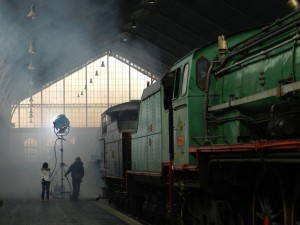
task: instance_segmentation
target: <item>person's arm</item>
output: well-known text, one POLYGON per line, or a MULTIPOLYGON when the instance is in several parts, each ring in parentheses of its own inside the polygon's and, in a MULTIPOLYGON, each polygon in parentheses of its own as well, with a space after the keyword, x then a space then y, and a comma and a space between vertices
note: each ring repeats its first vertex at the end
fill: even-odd
POLYGON ((72 164, 65 173, 64 176, 66 176, 72 171, 73 165, 74 164, 72 164))
POLYGON ((42 182, 44 179, 44 175, 43 170, 41 170, 41 174, 42 182))

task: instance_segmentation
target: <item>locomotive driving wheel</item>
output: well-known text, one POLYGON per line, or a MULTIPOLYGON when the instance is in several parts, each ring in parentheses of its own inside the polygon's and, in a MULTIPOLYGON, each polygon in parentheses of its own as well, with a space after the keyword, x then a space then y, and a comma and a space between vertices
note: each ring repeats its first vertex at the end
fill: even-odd
POLYGON ((253 225, 285 225, 289 224, 289 219, 288 206, 286 194, 282 179, 277 172, 272 170, 268 170, 260 175, 257 180, 255 185, 256 185, 253 196, 253 206, 252 211, 253 225))

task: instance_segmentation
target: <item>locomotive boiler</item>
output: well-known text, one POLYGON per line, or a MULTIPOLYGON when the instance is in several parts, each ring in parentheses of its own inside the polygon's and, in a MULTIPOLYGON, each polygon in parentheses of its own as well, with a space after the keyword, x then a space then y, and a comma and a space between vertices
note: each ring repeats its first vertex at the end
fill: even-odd
MULTIPOLYGON (((295 11, 274 23, 259 29, 253 29, 226 37, 220 35, 217 42, 195 50, 178 61, 162 79, 146 88, 139 103, 137 126, 130 136, 130 160, 130 165, 123 171, 124 189, 114 189, 110 195, 118 196, 122 195, 120 207, 153 224, 230 225, 269 225, 274 224, 295 225, 300 223, 300 149, 300 49, 299 45, 300 31, 300 17, 299 6, 294 5, 295 11)), ((290 4, 297 2, 289 0, 290 4)))

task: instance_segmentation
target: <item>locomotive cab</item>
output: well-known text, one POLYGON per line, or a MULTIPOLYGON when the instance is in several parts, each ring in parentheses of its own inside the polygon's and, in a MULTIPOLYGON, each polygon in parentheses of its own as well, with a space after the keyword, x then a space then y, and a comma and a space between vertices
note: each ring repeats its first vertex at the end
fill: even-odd
POLYGON ((193 167, 193 165, 196 165, 196 160, 193 155, 189 154, 188 151, 189 146, 193 145, 197 145, 198 140, 194 137, 200 136, 201 133, 203 133, 203 125, 196 117, 201 117, 203 106, 201 103, 201 98, 203 99, 203 92, 201 97, 201 90, 196 87, 195 66, 194 61, 198 51, 194 51, 193 53, 187 56, 176 65, 171 70, 174 76, 174 86, 172 100, 173 119, 174 151, 174 160, 173 162, 174 166, 178 166, 189 165, 189 167, 193 167), (195 90, 195 88, 200 90, 195 90))

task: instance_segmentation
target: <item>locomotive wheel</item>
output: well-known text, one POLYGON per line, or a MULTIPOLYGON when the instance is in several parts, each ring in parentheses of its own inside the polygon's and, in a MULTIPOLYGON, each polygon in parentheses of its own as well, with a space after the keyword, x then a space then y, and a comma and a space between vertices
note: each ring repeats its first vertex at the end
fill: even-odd
POLYGON ((289 224, 288 202, 287 201, 286 192, 283 186, 282 180, 278 173, 270 170, 270 171, 264 173, 257 178, 256 186, 253 197, 253 209, 252 213, 253 221, 253 225, 274 225, 272 224, 281 225, 285 225, 289 224))

